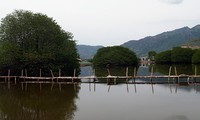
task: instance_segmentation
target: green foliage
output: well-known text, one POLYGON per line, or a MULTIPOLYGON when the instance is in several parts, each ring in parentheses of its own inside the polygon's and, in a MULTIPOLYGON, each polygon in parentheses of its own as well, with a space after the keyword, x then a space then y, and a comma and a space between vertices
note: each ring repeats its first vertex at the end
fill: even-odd
POLYGON ((127 48, 126 48, 119 46, 114 46, 112 47, 108 47, 100 48, 97 52, 93 59, 93 62, 95 66, 105 66, 109 65, 118 66, 123 66, 136 65, 138 64, 138 60, 134 52, 133 52, 127 48))
POLYGON ((165 51, 160 53, 156 55, 156 63, 192 63, 192 57, 194 57, 193 55, 196 50, 193 50, 189 48, 183 48, 177 47, 172 50, 165 51))
POLYGON ((199 65, 200 61, 200 49, 198 50, 194 53, 194 54, 192 58, 192 63, 198 63, 199 65))
POLYGON ((79 64, 77 59, 80 56, 77 54, 76 45, 75 41, 72 40, 73 38, 72 34, 61 29, 61 27, 51 18, 45 15, 38 13, 33 13, 29 11, 17 10, 12 13, 7 15, 6 17, 2 19, 0 27, 0 51, 1 49, 0 56, 0 61, 1 65, 10 66, 16 66, 20 69, 26 68, 31 70, 40 68, 45 69, 52 69, 54 70, 63 69, 68 71, 68 74, 73 75, 73 69, 79 69, 79 64))
POLYGON ((148 58, 153 61, 155 60, 155 57, 157 53, 154 51, 149 51, 148 54, 148 58))
POLYGON ((167 50, 169 51, 165 51, 160 53, 156 55, 155 60, 156 63, 171 63, 171 50, 167 50))
POLYGON ((171 59, 173 63, 191 63, 192 61, 193 50, 188 48, 183 48, 177 47, 173 49, 171 53, 171 59))

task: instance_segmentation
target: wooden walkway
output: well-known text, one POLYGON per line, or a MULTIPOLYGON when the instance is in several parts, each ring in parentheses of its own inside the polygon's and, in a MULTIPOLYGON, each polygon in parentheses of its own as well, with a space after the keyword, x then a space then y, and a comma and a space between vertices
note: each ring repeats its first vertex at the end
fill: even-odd
POLYGON ((199 83, 196 79, 200 78, 200 75, 197 75, 196 68, 195 69, 195 74, 193 75, 188 75, 182 74, 178 75, 175 66, 175 75, 173 75, 171 74, 172 68, 171 66, 169 69, 169 74, 167 75, 153 75, 153 67, 151 70, 151 74, 146 76, 138 76, 136 73, 136 67, 132 76, 128 75, 128 67, 126 70, 125 76, 115 76, 111 75, 109 69, 108 72, 108 76, 95 76, 95 74, 90 76, 75 76, 76 69, 75 71, 74 69, 74 76, 61 76, 61 70, 59 70, 59 76, 57 77, 56 78, 51 70, 51 76, 53 77, 42 77, 40 69, 40 76, 38 77, 33 77, 27 76, 27 72, 26 71, 24 76, 23 72, 24 74, 23 70, 21 76, 10 76, 10 70, 8 70, 8 76, 0 76, 1 82, 2 83, 7 83, 9 88, 11 83, 13 84, 21 83, 22 85, 31 83, 29 84, 37 83, 41 84, 45 83, 58 84, 73 84, 75 85, 80 83, 83 82, 82 80, 84 80, 85 83, 97 83, 101 80, 99 79, 105 79, 104 82, 107 81, 107 84, 111 83, 116 84, 119 80, 120 82, 124 81, 124 83, 131 84, 164 84, 169 83, 171 79, 173 79, 173 83, 179 84, 180 83, 186 83, 190 84, 195 83, 199 83), (166 80, 164 81, 156 81, 157 78, 162 78, 166 80), (141 79, 146 79, 145 81, 141 81, 141 79), (184 80, 181 79, 184 78, 184 80))

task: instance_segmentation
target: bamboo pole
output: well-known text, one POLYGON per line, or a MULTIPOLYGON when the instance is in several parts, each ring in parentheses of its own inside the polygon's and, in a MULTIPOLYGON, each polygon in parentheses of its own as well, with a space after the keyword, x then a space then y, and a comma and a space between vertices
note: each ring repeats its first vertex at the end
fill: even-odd
POLYGON ((53 78, 54 76, 53 71, 51 70, 50 71, 53 78))
POLYGON ((134 67, 134 84, 136 81, 135 82, 136 73, 136 67, 134 67))
POLYGON ((59 77, 61 77, 61 69, 59 69, 59 77))
POLYGON ((40 77, 42 77, 42 72, 40 68, 40 77))
MULTIPOLYGON (((126 77, 126 83, 128 83, 128 72, 129 70, 127 66, 126 71, 126 75, 127 79, 126 77)), ((116 80, 115 79, 115 81, 116 81, 116 80)))
POLYGON ((108 75, 111 75, 110 71, 111 70, 107 69, 108 75))
POLYGON ((197 76, 197 67, 195 65, 195 76, 197 76))
POLYGON ((150 79, 152 83, 153 70, 153 67, 151 67, 151 78, 150 79))
POLYGON ((174 67, 175 71, 175 75, 177 76, 177 81, 179 85, 179 76, 178 75, 176 66, 174 67))
POLYGON ((8 71, 8 89, 10 89, 10 68, 8 71))
POLYGON ((168 76, 169 74, 168 80, 168 84, 170 79, 171 73, 171 67, 172 69, 171 65, 169 69, 169 73, 168 76))
POLYGON ((22 68, 21 75, 22 77, 24 73, 24 70, 22 68))

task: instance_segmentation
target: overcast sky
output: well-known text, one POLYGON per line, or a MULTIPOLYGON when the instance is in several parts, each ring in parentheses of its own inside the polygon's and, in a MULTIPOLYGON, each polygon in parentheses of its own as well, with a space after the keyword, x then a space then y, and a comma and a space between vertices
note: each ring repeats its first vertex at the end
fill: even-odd
POLYGON ((190 27, 194 27, 195 25, 200 24, 200 0, 0 0, 0 18, 4 18, 7 14, 19 9, 28 10, 45 14, 50 17, 57 21, 58 24, 66 31, 73 33, 75 41, 77 39, 77 44, 98 45, 110 46, 111 45, 119 45, 130 40, 137 40, 144 37, 148 36, 152 36, 166 31, 169 31, 186 26, 190 27))

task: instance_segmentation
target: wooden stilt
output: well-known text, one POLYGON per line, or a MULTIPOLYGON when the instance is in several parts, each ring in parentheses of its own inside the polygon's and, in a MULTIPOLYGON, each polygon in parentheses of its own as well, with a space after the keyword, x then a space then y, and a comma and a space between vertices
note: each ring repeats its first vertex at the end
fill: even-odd
POLYGON ((171 69, 172 67, 170 65, 169 72, 168 77, 169 75, 168 79, 168 83, 169 83, 171 74, 171 69))
POLYGON ((59 69, 59 77, 61 77, 61 69, 59 69))
POLYGON ((108 75, 111 75, 110 71, 111 70, 107 69, 108 75))
POLYGON ((50 71, 53 78, 54 76, 53 71, 51 70, 50 71))
MULTIPOLYGON (((126 69, 126 77, 128 77, 129 70, 127 66, 126 69)), ((128 83, 128 79, 126 79, 126 83, 128 83)), ((115 79, 115 81, 116 81, 116 80, 115 79)))
POLYGON ((175 71, 175 75, 177 76, 177 82, 179 85, 179 77, 177 71, 176 66, 174 67, 175 71))
POLYGON ((42 77, 42 72, 40 68, 40 77, 42 77))
POLYGON ((153 65, 151 68, 151 78, 150 79, 152 83, 153 70, 153 65))
POLYGON ((8 89, 10 89, 10 68, 8 71, 8 89))
POLYGON ((197 76, 197 67, 195 65, 195 76, 197 76))
POLYGON ((135 83, 136 71, 136 67, 134 67, 134 83, 135 83))

